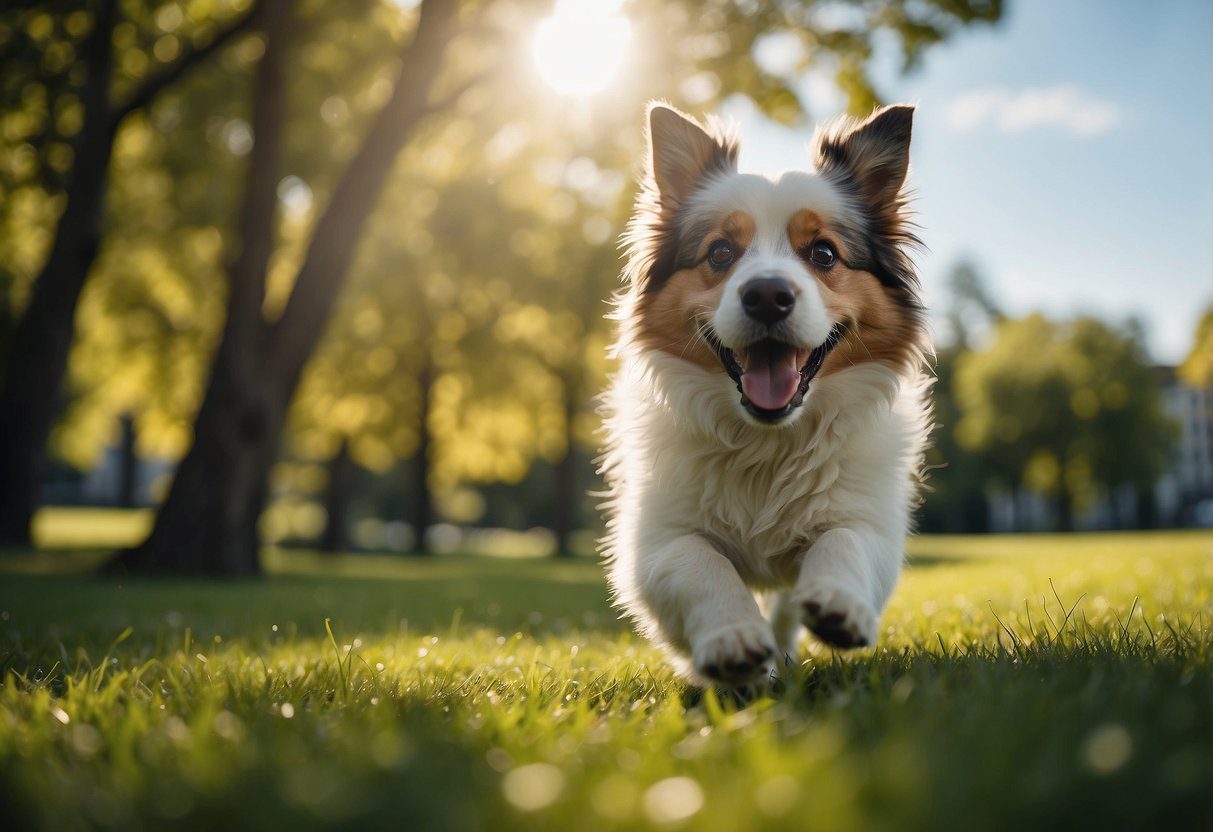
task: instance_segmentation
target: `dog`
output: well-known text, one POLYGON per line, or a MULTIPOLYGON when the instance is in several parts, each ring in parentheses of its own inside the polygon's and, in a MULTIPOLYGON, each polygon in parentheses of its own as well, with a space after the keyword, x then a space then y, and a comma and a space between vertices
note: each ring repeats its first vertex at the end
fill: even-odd
POLYGON ((818 130, 811 144, 811 164, 773 179, 738 172, 738 139, 717 121, 699 122, 662 102, 648 109, 648 151, 632 220, 625 234, 624 286, 614 300, 616 370, 602 399, 606 443, 600 463, 606 486, 607 533, 601 544, 614 599, 644 635, 663 646, 681 673, 699 684, 743 685, 769 678, 780 658, 793 662, 804 628, 835 649, 871 646, 877 641, 879 617, 899 577, 929 429, 928 331, 912 254, 918 244, 906 187, 913 106, 885 106, 863 121, 844 117, 818 130))

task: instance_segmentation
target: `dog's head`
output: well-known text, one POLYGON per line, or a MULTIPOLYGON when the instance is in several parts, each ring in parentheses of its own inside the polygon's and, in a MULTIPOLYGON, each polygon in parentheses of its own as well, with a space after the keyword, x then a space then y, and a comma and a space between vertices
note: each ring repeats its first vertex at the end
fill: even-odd
POLYGON ((664 351, 716 373, 727 374, 738 387, 745 414, 760 424, 790 423, 817 378, 866 362, 883 362, 903 371, 920 359, 925 337, 917 280, 907 249, 917 242, 911 231, 904 192, 913 109, 907 105, 882 108, 865 121, 843 119, 818 132, 812 144, 813 170, 785 173, 776 180, 737 172, 738 143, 713 122, 705 126, 667 106, 658 104, 649 107, 649 153, 644 184, 629 231, 630 341, 641 349, 664 351))

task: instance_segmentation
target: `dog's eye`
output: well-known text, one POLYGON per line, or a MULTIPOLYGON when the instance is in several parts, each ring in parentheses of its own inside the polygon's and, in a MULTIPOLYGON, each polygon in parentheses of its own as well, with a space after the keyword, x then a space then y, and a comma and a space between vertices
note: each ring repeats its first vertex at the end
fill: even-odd
POLYGON ((830 243, 823 241, 818 241, 811 246, 807 252, 808 259, 815 265, 824 268, 828 268, 834 265, 837 260, 837 253, 830 243))
POLYGON ((732 245, 726 240, 716 240, 709 248, 707 258, 710 265, 715 269, 720 270, 726 268, 733 263, 736 258, 736 251, 732 245))

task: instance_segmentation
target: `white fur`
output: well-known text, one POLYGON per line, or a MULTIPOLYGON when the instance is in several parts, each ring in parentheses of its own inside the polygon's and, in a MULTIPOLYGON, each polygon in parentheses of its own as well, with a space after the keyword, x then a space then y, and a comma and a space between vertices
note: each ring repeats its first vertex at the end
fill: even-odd
POLYGON ((830 182, 812 173, 788 172, 775 181, 749 174, 719 177, 705 185, 692 200, 684 220, 684 226, 692 227, 706 218, 719 219, 735 211, 744 212, 755 221, 755 233, 747 249, 732 269, 725 285, 721 301, 713 316, 713 329, 724 345, 734 349, 740 349, 768 335, 767 327, 745 314, 741 300, 745 287, 752 279, 760 277, 782 277, 789 283, 796 297, 796 303, 789 317, 779 325, 781 338, 794 346, 813 349, 825 342, 833 325, 819 291, 817 282, 802 258, 793 250, 787 235, 787 223, 799 209, 811 205, 826 217, 835 217, 847 210, 846 201, 830 182))
POLYGON ((875 644, 878 618, 898 579, 927 429, 924 377, 903 377, 887 366, 867 362, 813 381, 798 421, 775 427, 756 426, 742 411, 734 385, 723 372, 710 372, 666 353, 623 349, 622 365, 605 398, 607 442, 603 468, 609 487, 609 518, 604 550, 616 600, 644 634, 668 648, 684 673, 741 682, 762 676, 770 662, 746 663, 756 653, 793 653, 801 626, 835 614, 852 637, 875 644), (768 611, 776 626, 762 614, 754 593, 774 594, 768 611), (737 677, 707 671, 731 663, 738 666, 737 677))

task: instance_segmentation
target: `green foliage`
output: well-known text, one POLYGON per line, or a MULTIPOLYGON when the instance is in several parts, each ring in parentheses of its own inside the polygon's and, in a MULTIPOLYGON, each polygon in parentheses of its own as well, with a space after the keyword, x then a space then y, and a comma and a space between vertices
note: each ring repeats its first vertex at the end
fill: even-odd
POLYGON ((931 393, 935 428, 926 454, 927 494, 916 515, 921 530, 935 532, 970 532, 987 530, 989 473, 983 456, 961 447, 957 441, 956 427, 960 419, 957 385, 957 366, 962 357, 971 349, 978 335, 1004 316, 985 285, 980 272, 972 263, 961 261, 954 266, 949 277, 949 302, 943 311, 950 331, 948 345, 937 347, 933 369, 937 379, 931 393))
MULTIPOLYGON (((0 14, 0 251, 0 312, 6 313, 5 327, 10 327, 28 298, 29 286, 50 247, 50 233, 63 207, 62 193, 70 177, 75 157, 74 143, 83 123, 82 93, 87 73, 82 48, 91 30, 98 2, 50 0, 46 2, 7 4, 0 14)), ((120 19, 112 34, 115 52, 111 100, 116 107, 126 102, 139 83, 177 59, 185 50, 208 41, 219 27, 248 8, 248 0, 222 0, 213 3, 119 2, 120 19)), ((172 179, 140 176, 145 195, 163 195, 172 179)), ((161 127, 170 129, 184 114, 162 110, 161 127)), ((127 145, 128 158, 141 155, 147 139, 127 145)), ((178 151, 195 159, 206 146, 196 143, 178 151)), ((163 206, 153 200, 136 220, 136 224, 163 206)), ((238 62, 228 60, 227 71, 237 69, 238 62)), ((168 234, 163 221, 160 228, 145 230, 168 234)), ((225 72, 214 72, 213 79, 220 80, 225 72)), ((205 119, 204 113, 188 114, 205 119)))
POLYGON ((932 393, 932 414, 935 427, 925 457, 927 472, 925 497, 915 516, 920 530, 932 532, 974 532, 987 530, 989 507, 986 499, 991 477, 983 455, 961 447, 956 440, 956 426, 960 419, 956 393, 956 365, 966 352, 961 346, 954 345, 937 350, 933 368, 936 378, 932 393))
MULTIPOLYGON (((632 636, 610 611, 597 564, 455 558, 429 562, 367 557, 330 559, 277 554, 267 560, 274 579, 257 583, 129 583, 108 588, 74 577, 6 575, 0 586, 3 680, 0 686, 0 786, 7 814, 25 828, 161 826, 228 827, 499 829, 705 829, 1195 828, 1208 824, 1213 783, 1213 637, 1208 616, 1213 594, 1210 533, 918 538, 877 649, 843 656, 812 646, 802 667, 767 693, 742 701, 712 693, 700 696, 673 679, 657 651, 632 636)), ((9 568, 73 570, 80 554, 40 555, 8 560, 9 568)))
POLYGON ((1192 385, 1199 388, 1213 386, 1213 308, 1209 308, 1202 317, 1197 329, 1192 350, 1180 369, 1181 375, 1192 385))
POLYGON ((1100 488, 1109 490, 1124 483, 1146 488, 1158 476, 1174 431, 1163 415, 1155 379, 1146 361, 1140 333, 1132 326, 1119 328, 1091 318, 1080 318, 1059 325, 1036 313, 1025 318, 1003 320, 995 326, 989 345, 958 358, 954 388, 959 414, 955 437, 961 449, 981 454, 989 475, 1010 488, 1027 487, 1060 500, 1063 510, 1085 507, 1100 488))

